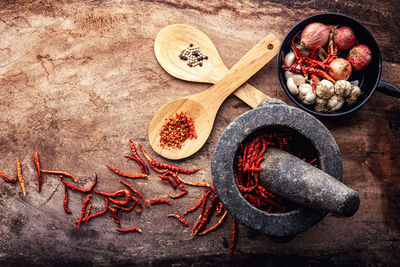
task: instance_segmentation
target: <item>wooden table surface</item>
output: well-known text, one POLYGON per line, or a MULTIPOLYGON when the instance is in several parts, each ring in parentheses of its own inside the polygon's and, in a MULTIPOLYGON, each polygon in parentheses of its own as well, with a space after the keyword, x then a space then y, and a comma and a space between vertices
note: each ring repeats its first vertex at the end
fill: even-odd
MULTIPOLYGON (((201 171, 185 178, 212 182, 210 163, 214 148, 222 132, 229 123, 250 108, 234 96, 228 97, 218 113, 212 133, 204 147, 192 157, 176 163, 162 159, 151 150, 147 137, 148 126, 153 115, 162 105, 176 98, 205 90, 209 85, 186 82, 174 78, 165 72, 157 62, 153 52, 154 39, 158 31, 169 24, 184 23, 199 28, 213 40, 224 62, 229 68, 258 41, 270 32, 282 39, 295 22, 320 12, 339 12, 356 18, 370 30, 380 46, 383 60, 383 80, 399 87, 400 57, 398 51, 400 40, 399 4, 397 0, 337 1, 178 1, 73 1, 28 0, 24 1, 0 1, 0 169, 10 175, 16 176, 16 159, 21 161, 27 192, 26 198, 17 183, 0 182, 0 265, 34 264, 41 265, 65 264, 102 265, 132 264, 152 265, 197 266, 201 264, 240 265, 258 264, 305 265, 329 264, 378 265, 395 265, 400 263, 400 100, 377 92, 364 107, 348 117, 322 121, 330 129, 340 148, 343 160, 343 182, 357 191, 361 199, 360 209, 352 218, 345 218, 329 215, 309 230, 284 243, 277 242, 240 224, 237 248, 231 260, 228 255, 232 220, 227 220, 220 230, 185 242, 190 233, 166 215, 172 212, 181 213, 195 203, 202 193, 201 188, 191 188, 188 195, 169 206, 154 206, 140 214, 126 213, 119 216, 124 227, 139 226, 144 232, 122 235, 115 232, 116 226, 109 214, 78 228, 74 222, 79 217, 84 194, 71 192, 69 206, 73 214, 66 214, 63 209, 64 187, 56 175, 43 175, 42 192, 38 193, 36 172, 33 160, 34 151, 38 149, 42 168, 67 171, 79 177, 79 186, 89 187, 96 172, 99 178, 97 189, 112 191, 122 188, 118 178, 106 168, 105 163, 132 172, 139 172, 137 165, 122 156, 130 153, 128 138, 142 145, 158 160, 189 168, 200 167, 201 171)), ((279 86, 275 59, 248 81, 263 92, 293 105, 279 86)), ((130 181, 149 199, 158 197, 167 198, 169 189, 153 172, 148 180, 130 181)), ((104 207, 103 199, 95 197, 92 208, 98 211, 104 207)), ((193 214, 187 218, 192 224, 197 215, 193 214)))

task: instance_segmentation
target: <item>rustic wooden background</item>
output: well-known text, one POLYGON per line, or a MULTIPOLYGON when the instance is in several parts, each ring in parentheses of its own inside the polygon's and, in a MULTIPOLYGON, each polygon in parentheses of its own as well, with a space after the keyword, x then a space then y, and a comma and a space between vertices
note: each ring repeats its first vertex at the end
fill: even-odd
MULTIPOLYGON (((250 264, 311 265, 322 264, 384 266, 400 264, 400 100, 377 92, 363 108, 348 117, 323 121, 335 138, 343 155, 343 181, 360 193, 361 201, 360 210, 352 218, 343 218, 329 215, 317 225, 286 243, 281 243, 240 225, 237 248, 233 260, 228 257, 231 221, 227 221, 219 231, 188 241, 179 241, 189 236, 189 232, 165 215, 171 212, 181 212, 195 203, 202 193, 201 189, 190 189, 189 195, 176 201, 169 207, 154 206, 139 216, 132 214, 121 214, 122 225, 142 227, 142 234, 117 235, 111 217, 106 215, 78 229, 73 222, 79 217, 83 195, 70 193, 70 206, 74 215, 67 215, 63 209, 64 188, 56 176, 44 175, 42 193, 38 193, 33 153, 38 148, 43 168, 67 170, 79 177, 81 186, 89 186, 96 172, 99 177, 98 189, 111 191, 121 188, 117 178, 104 165, 110 164, 125 170, 138 171, 137 166, 121 157, 129 152, 128 138, 132 139, 151 151, 147 138, 147 127, 154 113, 165 103, 178 97, 202 91, 210 85, 180 81, 167 74, 158 64, 153 53, 154 38, 160 29, 174 23, 185 23, 199 28, 213 40, 227 66, 231 66, 266 34, 272 33, 283 39, 287 31, 300 20, 320 12, 337 12, 349 15, 363 23, 372 33, 380 46, 383 59, 383 80, 399 86, 400 56, 398 51, 400 40, 399 2, 395 0, 339 1, 277 1, 173 1, 91 1, 11 0, 0 2, 0 167, 5 173, 16 175, 15 161, 20 158, 27 188, 27 197, 23 197, 19 185, 0 181, 0 265, 32 264, 37 265, 72 264, 93 265, 115 265, 119 264, 197 266, 201 264, 212 264, 246 266, 250 264)), ((215 121, 215 127, 206 145, 195 155, 178 163, 182 167, 203 169, 187 179, 204 179, 211 182, 210 161, 216 142, 227 124, 250 108, 232 95, 225 101, 215 121)), ((271 62, 248 82, 267 94, 292 104, 281 88, 276 73, 276 62, 271 62)), ((134 182, 147 198, 166 197, 169 189, 154 173, 149 180, 134 182)), ((102 199, 95 199, 94 208, 102 209, 102 199)), ((196 219, 194 214, 189 221, 196 219)))

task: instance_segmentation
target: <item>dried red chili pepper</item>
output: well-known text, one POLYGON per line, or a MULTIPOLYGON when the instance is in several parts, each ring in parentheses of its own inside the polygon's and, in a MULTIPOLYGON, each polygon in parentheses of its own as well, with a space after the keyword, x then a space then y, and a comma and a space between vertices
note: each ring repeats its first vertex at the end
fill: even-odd
POLYGON ((79 229, 80 225, 83 221, 84 216, 88 202, 89 202, 91 197, 92 197, 92 194, 88 194, 90 195, 87 195, 83 202, 82 207, 81 215, 77 222, 78 226, 79 229))
POLYGON ((120 180, 121 183, 125 185, 130 189, 131 189, 131 191, 135 193, 141 198, 144 203, 144 204, 148 209, 149 207, 149 206, 146 201, 143 195, 132 185, 122 180, 120 180))
POLYGON ((168 217, 173 217, 175 218, 187 227, 190 227, 189 223, 182 217, 180 215, 176 214, 169 214, 168 217))
POLYGON ((85 223, 87 224, 89 220, 90 219, 91 219, 98 216, 102 215, 106 213, 109 207, 109 203, 108 198, 104 196, 104 199, 106 203, 106 205, 105 209, 96 213, 92 214, 88 216, 85 223))
POLYGON ((162 169, 156 168, 158 167, 154 165, 155 161, 144 149, 140 144, 138 144, 139 148, 147 160, 151 168, 155 171, 159 173, 164 173, 169 170, 166 169, 162 169))
POLYGON ((128 178, 148 178, 148 175, 146 174, 131 174, 123 172, 119 170, 108 165, 106 165, 110 170, 121 176, 128 178))
POLYGON ((187 191, 183 191, 175 195, 173 195, 170 193, 168 193, 168 196, 173 199, 177 199, 187 194, 189 192, 187 191))
POLYGON ((180 179, 179 178, 177 174, 171 171, 168 171, 163 174, 163 177, 167 177, 169 175, 174 179, 179 189, 181 189, 183 191, 187 191, 187 190, 180 179))
POLYGON ((148 168, 147 171, 146 170, 147 166, 145 164, 144 166, 142 165, 138 159, 132 156, 123 156, 126 158, 136 161, 141 169, 142 173, 144 174, 148 174, 148 168), (145 166, 146 166, 146 168, 144 167, 145 166))
POLYGON ((180 181, 181 182, 184 184, 191 185, 191 186, 206 187, 210 188, 212 187, 209 183, 204 181, 202 182, 195 182, 189 181, 182 179, 177 173, 176 176, 180 181))
POLYGON ((86 193, 91 192, 97 183, 98 178, 96 174, 95 177, 95 178, 92 185, 91 185, 89 189, 85 189, 75 186, 71 184, 66 181, 65 180, 61 174, 60 177, 61 182, 65 184, 65 186, 66 186, 71 189, 79 192, 86 193))
POLYGON ((137 160, 137 161, 141 167, 144 174, 149 174, 149 170, 147 166, 143 160, 142 160, 138 154, 134 144, 132 140, 130 139, 129 138, 129 142, 131 149, 131 151, 134 156, 137 160))
POLYGON ((160 175, 162 176, 158 176, 160 177, 162 182, 167 183, 169 183, 174 190, 177 188, 177 183, 176 185, 175 181, 172 177, 168 176, 160 175))
POLYGON ((199 222, 193 227, 192 232, 195 235, 199 232, 203 230, 208 223, 213 212, 215 208, 216 204, 216 198, 212 198, 209 206, 201 217, 199 222))
POLYGON ((112 216, 116 224, 121 228, 121 224, 119 220, 117 212, 118 212, 118 209, 115 208, 109 207, 110 212, 111 210, 112 216))
POLYGON ((65 176, 70 178, 75 182, 77 182, 77 179, 72 175, 67 172, 62 171, 46 170, 41 169, 41 172, 44 173, 53 174, 65 176))
POLYGON ((38 192, 40 193, 41 190, 42 180, 40 166, 38 154, 38 150, 37 149, 34 153, 34 163, 37 171, 38 179, 38 192))
POLYGON ((121 200, 115 199, 112 197, 108 197, 108 201, 109 199, 111 202, 120 206, 126 205, 129 201, 131 197, 131 193, 126 189, 121 189, 123 190, 119 190, 116 192, 114 193, 118 196, 115 197, 118 197, 125 196, 125 200, 121 200), (117 193, 122 193, 122 195, 121 195, 117 193))
POLYGON ((141 229, 136 227, 131 227, 133 228, 116 229, 117 232, 125 233, 128 232, 142 232, 142 230, 141 229))
POLYGON ((13 182, 13 183, 17 182, 17 178, 16 177, 12 177, 8 176, 5 174, 0 170, 0 176, 5 180, 8 182, 13 182))
POLYGON ((65 189, 64 207, 64 209, 67 214, 71 214, 72 212, 68 207, 69 196, 68 195, 68 189, 66 185, 64 185, 65 189))
POLYGON ((26 192, 25 185, 22 174, 21 164, 19 160, 17 160, 17 177, 23 192, 24 197, 26 196, 26 192))
POLYGON ((213 226, 197 234, 197 235, 202 236, 200 235, 204 235, 210 232, 215 230, 222 225, 223 222, 227 214, 227 212, 226 210, 218 222, 213 226))
POLYGON ((190 208, 186 211, 185 212, 183 215, 186 215, 197 210, 202 204, 205 197, 205 195, 202 195, 200 199, 194 206, 190 208))
POLYGON ((200 170, 200 168, 192 169, 185 169, 181 168, 171 165, 163 163, 157 162, 154 161, 153 164, 157 167, 170 170, 170 171, 189 174, 196 172, 200 170))
POLYGON ((164 199, 156 198, 157 199, 152 199, 148 202, 150 202, 150 205, 163 204, 173 205, 172 204, 170 201, 164 199))

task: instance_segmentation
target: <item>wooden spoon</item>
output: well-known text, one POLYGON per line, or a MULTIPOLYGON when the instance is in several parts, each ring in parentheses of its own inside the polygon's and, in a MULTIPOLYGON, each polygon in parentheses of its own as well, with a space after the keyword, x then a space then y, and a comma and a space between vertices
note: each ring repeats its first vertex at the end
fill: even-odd
MULTIPOLYGON (((216 84, 229 70, 224 64, 215 46, 208 36, 196 28, 182 24, 173 24, 162 29, 156 36, 154 48, 155 55, 159 63, 168 73, 177 78, 188 81, 216 84), (180 51, 186 48, 190 43, 199 46, 204 55, 208 56, 208 60, 203 60, 203 67, 189 67, 186 61, 180 60, 179 55, 180 51)), ((254 87, 247 83, 233 93, 252 108, 256 108, 261 101, 270 98, 254 87)))
MULTIPOLYGON (((190 156, 199 150, 207 140, 211 132, 215 117, 220 106, 223 102, 230 94, 244 83, 267 63, 276 55, 280 45, 280 42, 274 35, 270 34, 263 39, 258 43, 227 72, 227 74, 214 85, 207 90, 200 93, 175 100, 165 105, 156 113, 151 122, 149 128, 149 141, 153 149, 162 156, 169 159, 182 159, 190 156), (186 140, 183 147, 180 149, 170 148, 172 149, 163 149, 160 145, 160 132, 167 119, 176 116, 174 114, 184 112, 193 119, 198 138, 186 140)), ((202 48, 205 51, 210 51, 202 42, 202 48)))

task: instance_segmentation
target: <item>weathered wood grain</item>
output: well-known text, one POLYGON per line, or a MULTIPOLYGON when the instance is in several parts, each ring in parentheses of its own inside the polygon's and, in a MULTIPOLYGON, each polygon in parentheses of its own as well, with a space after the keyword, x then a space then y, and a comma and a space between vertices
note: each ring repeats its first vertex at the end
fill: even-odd
MULTIPOLYGON (((236 254, 232 261, 227 258, 231 225, 228 219, 223 228, 204 237, 182 242, 190 234, 165 217, 170 213, 188 209, 200 196, 203 190, 196 188, 182 199, 175 200, 171 207, 154 206, 140 215, 120 214, 123 226, 138 226, 144 231, 140 234, 116 235, 114 222, 110 216, 101 217, 77 229, 73 222, 78 218, 83 198, 81 194, 71 193, 69 206, 74 215, 66 215, 63 209, 64 188, 56 176, 44 175, 41 195, 37 191, 36 172, 33 163, 33 152, 38 148, 42 167, 49 169, 59 169, 71 172, 80 178, 80 185, 89 187, 96 172, 99 177, 98 189, 113 191, 120 188, 119 178, 106 169, 105 163, 131 172, 140 171, 137 166, 122 157, 129 152, 128 138, 138 142, 151 152, 147 137, 148 126, 155 112, 166 102, 205 90, 209 85, 186 82, 173 78, 159 66, 153 52, 154 39, 160 29, 175 22, 192 25, 207 34, 215 44, 225 64, 230 68, 259 40, 271 32, 281 39, 297 21, 315 13, 328 11, 344 13, 361 21, 373 34, 381 48, 383 59, 383 80, 399 86, 400 58, 397 49, 400 41, 399 6, 396 0, 382 1, 372 0, 355 2, 345 1, 67 1, 0 1, 0 169, 11 175, 16 173, 15 160, 21 160, 28 196, 24 198, 18 185, 0 181, 0 261, 2 265, 31 264, 53 265, 60 264, 109 265, 131 264, 146 265, 190 265, 211 264, 248 266, 257 264, 304 265, 332 264, 345 265, 398 265, 400 250, 400 101, 377 92, 365 106, 350 116, 323 122, 332 132, 342 152, 345 183, 360 193, 361 209, 351 218, 327 217, 310 230, 297 236, 289 242, 280 243, 240 225, 236 254)), ((188 178, 210 180, 210 160, 216 143, 225 126, 249 108, 232 95, 224 102, 215 120, 215 126, 205 146, 193 156, 178 163, 182 168, 202 167, 199 173, 188 178)), ((268 95, 292 104, 281 88, 276 75, 276 62, 270 62, 248 82, 268 95)), ((167 196, 169 188, 153 173, 149 180, 133 182, 147 199, 167 196)), ((96 210, 103 208, 103 199, 94 198, 93 205, 96 210)), ((196 219, 194 214, 187 219, 191 222, 196 219)), ((157 160, 163 160, 153 153, 157 160)))

